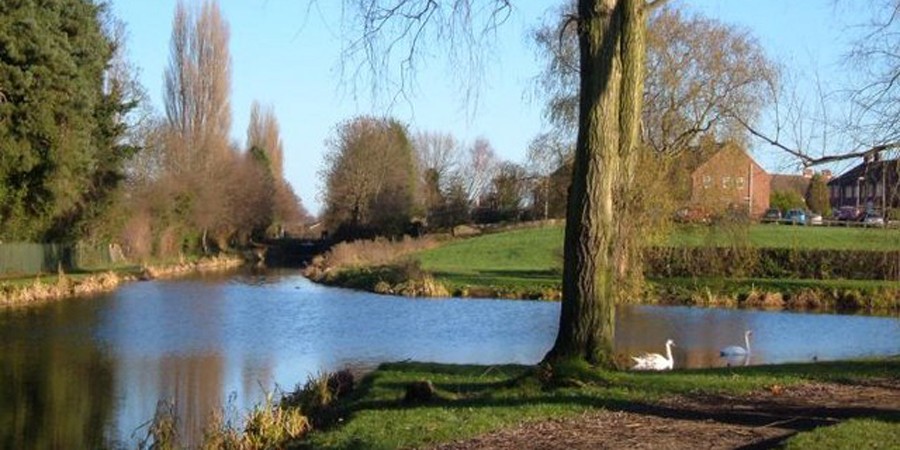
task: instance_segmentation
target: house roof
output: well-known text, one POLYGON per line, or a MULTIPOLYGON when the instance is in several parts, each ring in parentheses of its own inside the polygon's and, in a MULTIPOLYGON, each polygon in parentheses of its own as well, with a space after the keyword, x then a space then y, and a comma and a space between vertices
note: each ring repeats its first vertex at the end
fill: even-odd
POLYGON ((801 175, 772 174, 770 185, 771 192, 784 191, 794 192, 803 197, 806 193, 810 185, 811 179, 801 175))
POLYGON ((716 150, 700 163, 693 167, 691 173, 694 174, 699 171, 712 161, 721 157, 725 153, 729 151, 733 151, 737 152, 745 157, 762 172, 767 173, 755 160, 751 155, 740 146, 732 142, 725 142, 723 143, 719 143, 713 144, 716 146, 716 150))
POLYGON ((839 176, 828 182, 828 186, 837 185, 843 185, 856 183, 859 178, 868 176, 873 177, 880 177, 883 171, 900 173, 900 160, 896 159, 865 162, 861 163, 839 176))

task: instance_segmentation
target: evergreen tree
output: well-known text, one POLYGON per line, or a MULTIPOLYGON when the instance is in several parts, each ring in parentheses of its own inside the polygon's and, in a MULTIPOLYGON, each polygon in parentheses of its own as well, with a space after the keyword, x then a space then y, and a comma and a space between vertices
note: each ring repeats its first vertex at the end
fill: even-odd
POLYGON ((103 29, 104 8, 88 0, 48 0, 0 3, 0 86, 4 99, 0 106, 0 240, 40 240, 73 238, 79 233, 78 227, 97 205, 97 201, 116 186, 121 178, 121 163, 131 152, 117 145, 124 131, 117 120, 130 107, 108 82, 106 71, 114 51, 113 42, 103 29))
POLYGON ((825 179, 819 174, 814 174, 811 180, 809 188, 806 194, 806 201, 807 205, 811 211, 827 217, 831 215, 831 211, 829 193, 825 179))

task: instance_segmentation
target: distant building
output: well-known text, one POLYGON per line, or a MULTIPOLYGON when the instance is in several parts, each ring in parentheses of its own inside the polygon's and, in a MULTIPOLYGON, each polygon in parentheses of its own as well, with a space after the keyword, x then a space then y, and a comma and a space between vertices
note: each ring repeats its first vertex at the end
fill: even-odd
POLYGON ((691 173, 691 203, 704 208, 713 213, 723 212, 729 209, 746 212, 753 218, 761 217, 769 206, 771 176, 751 157, 741 148, 733 143, 715 144, 721 147, 691 173))
POLYGON ((771 193, 778 192, 789 192, 794 193, 801 198, 805 199, 811 182, 812 175, 809 168, 803 175, 772 174, 770 187, 771 193))
POLYGON ((894 208, 900 208, 900 159, 882 160, 880 151, 866 156, 860 164, 828 182, 830 202, 832 208, 837 209, 843 206, 852 206, 882 212, 894 208))

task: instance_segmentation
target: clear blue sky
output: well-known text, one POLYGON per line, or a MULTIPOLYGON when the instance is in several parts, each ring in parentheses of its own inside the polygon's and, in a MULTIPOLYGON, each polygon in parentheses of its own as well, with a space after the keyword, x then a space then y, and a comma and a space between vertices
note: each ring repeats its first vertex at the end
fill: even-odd
MULTIPOLYGON (((306 0, 220 0, 220 6, 231 30, 233 138, 243 145, 252 100, 273 105, 281 124, 285 150, 285 175, 312 214, 319 211, 318 195, 325 143, 338 123, 361 114, 385 115, 389 112, 364 95, 354 96, 342 82, 338 66, 343 36, 339 0, 318 0, 318 8, 308 12, 306 0)), ((523 0, 516 3, 514 14, 499 32, 498 43, 490 57, 477 104, 466 104, 444 61, 437 57, 418 75, 416 93, 409 103, 397 104, 389 114, 410 125, 410 129, 449 132, 465 143, 482 136, 488 139, 502 158, 524 163, 528 142, 542 129, 541 102, 533 99, 533 81, 541 66, 527 32, 539 24, 546 11, 563 0, 523 0)), ((769 55, 785 64, 797 65, 826 74, 838 73, 841 54, 846 50, 846 26, 862 22, 868 2, 851 2, 856 9, 828 0, 679 0, 686 7, 722 21, 745 27, 757 36, 769 55)), ((140 68, 140 78, 158 111, 163 111, 161 100, 163 73, 168 61, 168 46, 175 0, 112 0, 114 14, 127 24, 130 61, 140 68)), ((753 153, 768 170, 782 172, 796 169, 777 153, 761 145, 753 153)))

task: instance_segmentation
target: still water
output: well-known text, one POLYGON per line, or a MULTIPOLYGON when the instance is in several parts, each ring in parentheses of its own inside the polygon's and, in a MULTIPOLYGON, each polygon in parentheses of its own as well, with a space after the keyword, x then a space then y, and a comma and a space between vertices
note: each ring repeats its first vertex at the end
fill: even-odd
MULTIPOLYGON (((0 311, 0 448, 73 448, 132 447, 147 431, 140 426, 152 417, 159 399, 174 400, 186 440, 195 441, 209 412, 227 403, 240 414, 277 386, 289 390, 315 372, 346 367, 369 368, 381 362, 405 360, 477 364, 534 363, 540 360, 555 338, 559 309, 558 303, 495 300, 411 299, 374 295, 316 285, 291 272, 272 272, 129 284, 112 294, 18 311, 0 311)), ((661 352, 667 337, 676 341, 675 368, 824 360, 900 354, 900 319, 895 318, 672 307, 628 306, 617 309, 617 352, 627 355, 647 351, 661 352), (743 343, 743 332, 753 329, 752 356, 748 361, 727 361, 718 357, 719 347, 743 343)))

